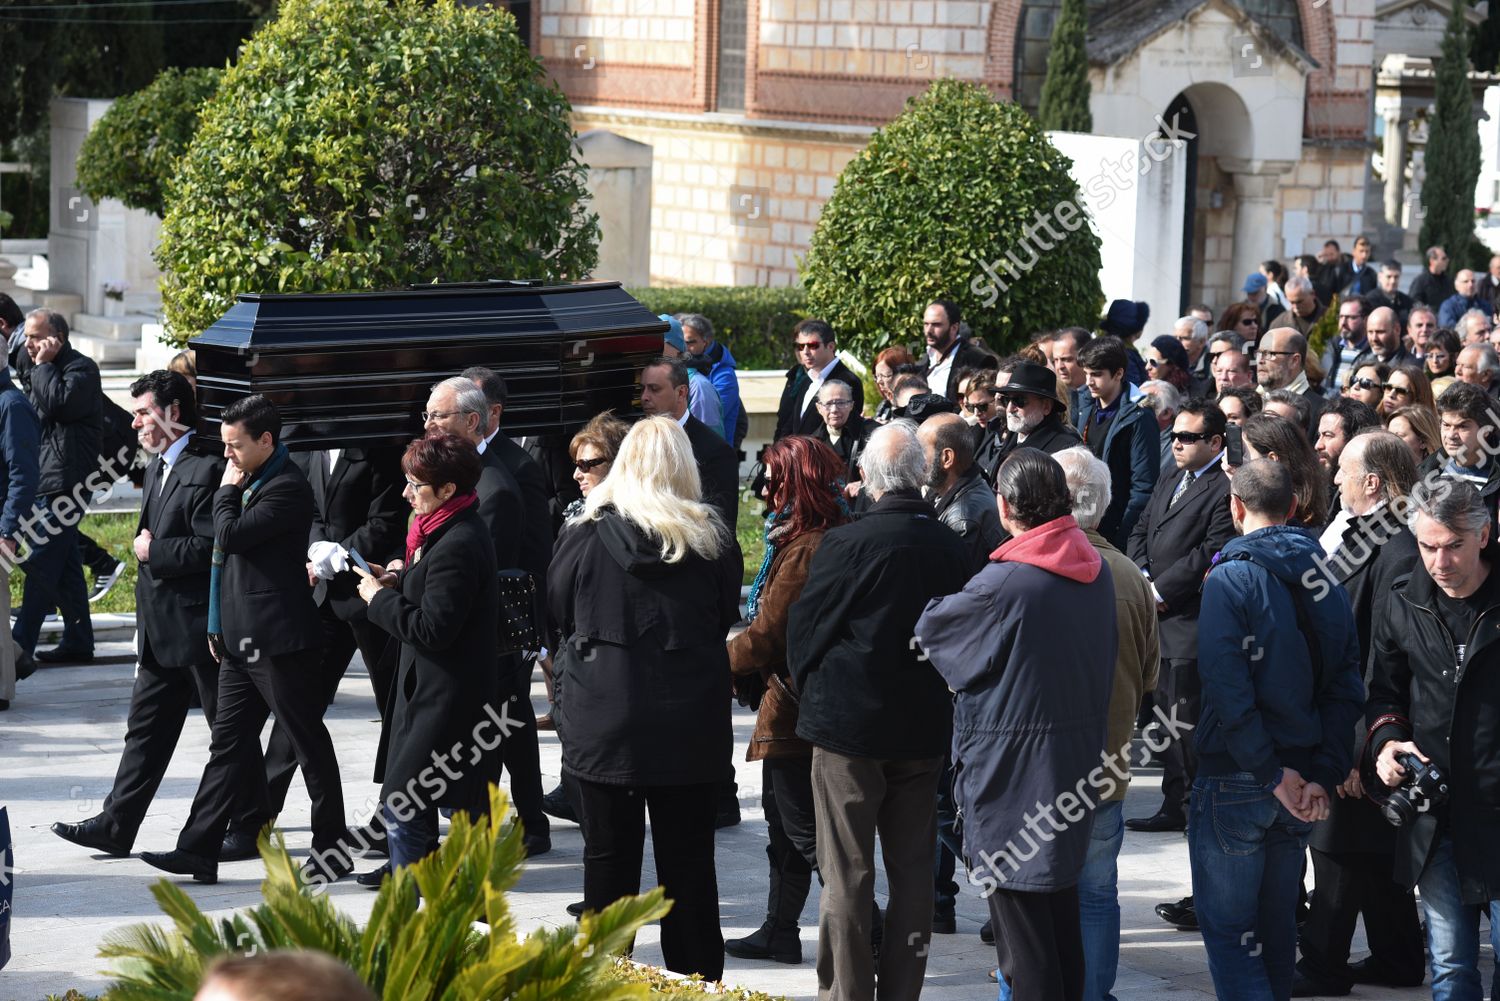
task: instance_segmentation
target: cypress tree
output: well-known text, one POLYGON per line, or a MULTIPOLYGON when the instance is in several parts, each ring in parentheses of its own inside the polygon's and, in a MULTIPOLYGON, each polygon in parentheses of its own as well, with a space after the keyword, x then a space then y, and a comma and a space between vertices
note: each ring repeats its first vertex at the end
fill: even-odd
POLYGON ((1092 119, 1089 106, 1090 90, 1085 44, 1087 27, 1086 0, 1063 0, 1051 37, 1047 72, 1042 87, 1038 112, 1038 122, 1044 130, 1088 133, 1092 131, 1092 119))
POLYGON ((1448 252, 1456 268, 1475 265, 1474 200, 1481 159, 1479 139, 1468 75, 1469 34, 1465 14, 1469 7, 1464 0, 1454 0, 1442 43, 1442 52, 1436 68, 1435 107, 1425 151, 1426 178, 1421 193, 1423 216, 1419 241, 1422 248, 1441 244, 1448 252))

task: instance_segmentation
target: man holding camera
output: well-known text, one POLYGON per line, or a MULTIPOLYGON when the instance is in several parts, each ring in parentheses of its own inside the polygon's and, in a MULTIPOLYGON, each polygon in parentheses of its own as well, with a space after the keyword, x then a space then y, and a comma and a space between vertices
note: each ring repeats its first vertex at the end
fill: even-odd
POLYGON ((1500 831, 1500 596, 1500 576, 1492 572, 1500 558, 1483 498, 1468 481, 1449 479, 1437 490, 1414 490, 1414 532, 1421 560, 1410 575, 1397 579, 1374 635, 1374 670, 1367 709, 1371 732, 1367 746, 1380 781, 1391 791, 1385 816, 1400 827, 1394 878, 1407 887, 1418 887, 1427 919, 1434 1001, 1479 1001, 1484 995, 1479 969, 1479 907, 1488 910, 1492 927, 1500 927, 1500 854, 1494 850, 1500 831))

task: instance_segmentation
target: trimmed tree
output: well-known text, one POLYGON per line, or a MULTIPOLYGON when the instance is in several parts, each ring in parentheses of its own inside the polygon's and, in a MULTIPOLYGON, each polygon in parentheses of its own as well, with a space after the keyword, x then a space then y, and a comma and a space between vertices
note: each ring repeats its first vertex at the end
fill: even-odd
POLYGON ((1089 102, 1091 90, 1088 79, 1088 67, 1086 50, 1087 12, 1085 0, 1063 0, 1052 33, 1047 68, 1040 96, 1038 120, 1044 130, 1088 133, 1092 131, 1092 120, 1089 102))
POLYGON ((1099 281, 1100 243, 1081 204, 1079 187, 1068 173, 1072 163, 1051 144, 1033 118, 1013 103, 995 101, 983 87, 944 79, 910 101, 903 114, 875 133, 862 153, 848 164, 823 210, 802 269, 811 314, 830 318, 844 343, 867 356, 890 344, 914 341, 923 307, 937 297, 958 301, 973 332, 999 351, 1018 347, 1038 331, 1071 325, 1094 326, 1104 303, 1099 281))
POLYGON ((500 8, 464 6, 449 0, 284 0, 278 17, 253 37, 202 112, 198 131, 169 184, 158 259, 166 318, 178 342, 210 325, 241 292, 295 292, 386 289, 417 283, 506 277, 572 281, 587 276, 597 261, 598 220, 586 206, 585 167, 576 160, 569 104, 519 38, 512 15, 500 8))
POLYGON ((1426 176, 1421 195, 1423 215, 1419 241, 1423 248, 1441 244, 1449 252, 1455 268, 1479 266, 1489 253, 1474 235, 1474 200, 1481 159, 1479 139, 1468 75, 1469 30, 1465 19, 1466 3, 1454 3, 1446 27, 1436 71, 1434 115, 1430 123, 1425 155, 1426 176))
POLYGON ((168 68, 146 88, 116 101, 84 139, 77 162, 78 186, 96 201, 111 196, 129 207, 143 209, 159 216, 165 215, 165 187, 197 131, 200 108, 216 91, 222 71, 203 67, 181 71, 168 68))

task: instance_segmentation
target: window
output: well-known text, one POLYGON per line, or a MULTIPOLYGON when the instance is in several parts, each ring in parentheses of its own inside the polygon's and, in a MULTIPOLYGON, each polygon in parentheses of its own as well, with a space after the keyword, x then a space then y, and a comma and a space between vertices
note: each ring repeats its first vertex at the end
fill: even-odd
POLYGON ((721 111, 743 111, 745 107, 745 87, 747 50, 748 0, 721 0, 718 43, 717 109, 721 111))

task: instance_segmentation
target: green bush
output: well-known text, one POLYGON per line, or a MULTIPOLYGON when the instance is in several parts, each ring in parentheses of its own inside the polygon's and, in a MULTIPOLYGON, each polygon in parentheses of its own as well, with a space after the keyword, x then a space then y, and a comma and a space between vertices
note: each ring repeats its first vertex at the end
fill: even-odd
POLYGON ((707 316, 714 325, 716 339, 723 342, 734 356, 739 369, 785 369, 792 364, 792 330, 796 323, 809 316, 806 289, 799 286, 773 288, 700 286, 696 287, 636 288, 627 290, 655 314, 693 312, 707 316))
POLYGON ((205 67, 181 71, 170 68, 162 72, 147 88, 117 100, 84 139, 77 162, 78 187, 95 200, 114 197, 129 207, 143 209, 162 217, 165 213, 165 188, 198 128, 199 110, 217 89, 222 71, 205 67))
POLYGON ((957 301, 973 331, 995 349, 1014 350, 1036 332, 1074 324, 1093 328, 1104 304, 1098 280, 1100 243, 1081 204, 1079 188, 1069 174, 1070 161, 1052 146, 1030 115, 1014 104, 997 102, 981 86, 944 79, 908 102, 905 112, 875 134, 862 153, 847 165, 821 215, 802 272, 811 313, 830 319, 846 347, 866 359, 888 344, 915 341, 924 305, 939 297, 957 301), (1039 217, 1052 228, 1055 241, 1039 228, 1039 217))
POLYGON ((585 167, 576 160, 569 104, 520 40, 512 14, 494 7, 461 5, 451 0, 284 0, 275 19, 250 39, 201 114, 199 130, 169 185, 158 258, 166 319, 178 343, 217 320, 239 292, 299 292, 397 288, 406 284, 501 277, 576 280, 588 274, 597 261, 598 219, 586 206, 585 167))

